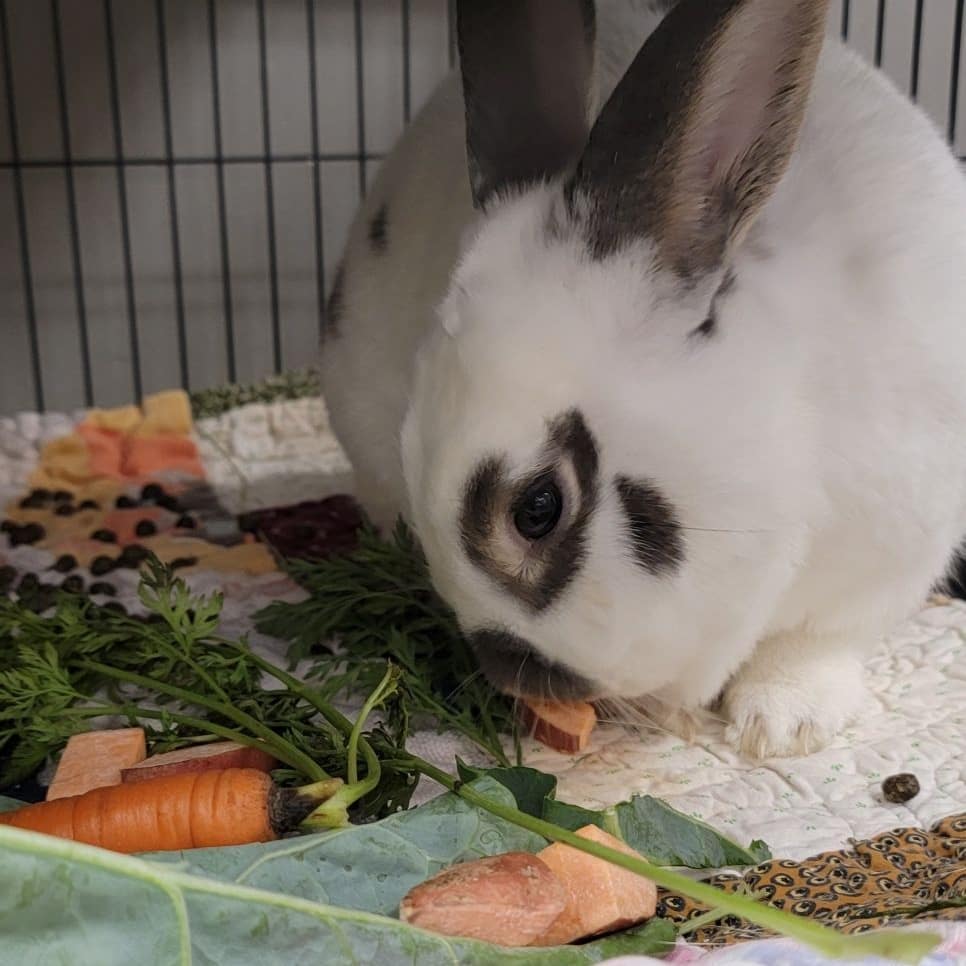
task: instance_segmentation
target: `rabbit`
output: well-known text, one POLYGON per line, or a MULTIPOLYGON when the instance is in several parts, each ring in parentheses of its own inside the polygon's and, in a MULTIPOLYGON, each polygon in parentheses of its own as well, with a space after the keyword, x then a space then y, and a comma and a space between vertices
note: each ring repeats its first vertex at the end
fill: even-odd
POLYGON ((677 725, 711 707, 726 720, 725 737, 741 754, 757 759, 814 753, 868 708, 862 664, 890 629, 917 609, 954 560, 966 523, 966 182, 944 139, 920 110, 828 32, 827 0, 600 0, 523 0, 510 4, 470 0, 457 6, 460 71, 445 81, 385 162, 352 229, 330 302, 322 356, 322 384, 333 427, 355 468, 358 497, 378 527, 403 517, 418 536, 433 579, 493 684, 511 695, 562 700, 641 701, 677 725))

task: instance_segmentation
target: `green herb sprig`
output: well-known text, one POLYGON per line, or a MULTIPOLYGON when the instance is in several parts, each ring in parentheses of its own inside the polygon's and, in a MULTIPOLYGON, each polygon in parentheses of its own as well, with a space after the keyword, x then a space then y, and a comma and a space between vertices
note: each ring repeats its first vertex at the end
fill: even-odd
POLYGON ((388 660, 400 670, 401 709, 410 720, 394 722, 402 732, 434 722, 439 729, 463 735, 501 765, 511 764, 503 746, 507 737, 516 744, 516 760, 520 758, 511 700, 495 692, 482 676, 450 609, 443 603, 433 589, 426 563, 413 536, 402 523, 386 542, 369 529, 361 532, 359 546, 353 553, 316 561, 291 561, 286 564, 289 573, 310 595, 298 603, 276 602, 254 615, 256 627, 263 633, 291 642, 289 657, 294 661, 310 656, 314 663, 308 674, 328 699, 369 693, 377 686, 388 660))

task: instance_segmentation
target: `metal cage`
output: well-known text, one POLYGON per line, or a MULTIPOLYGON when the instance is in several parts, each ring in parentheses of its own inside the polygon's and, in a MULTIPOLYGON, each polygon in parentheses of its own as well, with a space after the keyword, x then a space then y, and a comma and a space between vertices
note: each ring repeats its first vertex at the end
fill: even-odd
MULTIPOLYGON (((386 150, 454 62, 452 2, 445 0, 37 0, 0 0, 0 240, 0 412, 126 403, 148 391, 180 385, 191 390, 312 364, 324 294, 355 207, 386 150)), ((943 128, 961 159, 966 153, 966 71, 961 70, 966 0, 834 0, 830 27, 891 76, 943 128)))

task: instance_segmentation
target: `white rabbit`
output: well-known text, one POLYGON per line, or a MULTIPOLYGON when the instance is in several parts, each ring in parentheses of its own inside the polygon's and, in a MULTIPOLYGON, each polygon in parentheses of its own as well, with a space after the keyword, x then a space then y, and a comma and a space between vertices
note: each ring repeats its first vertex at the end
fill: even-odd
POLYGON ((826 0, 681 0, 656 27, 664 3, 601 1, 595 42, 593 3, 573 0, 467 1, 458 8, 462 77, 447 80, 386 161, 351 234, 323 351, 324 388, 334 427, 355 466, 359 496, 376 522, 386 526, 401 511, 416 530, 440 593, 453 606, 490 679, 509 692, 557 697, 654 698, 668 709, 700 709, 722 697, 732 743, 752 757, 806 753, 828 742, 863 705, 862 660, 892 626, 915 609, 946 570, 966 528, 966 180, 939 132, 892 84, 825 34, 826 0))

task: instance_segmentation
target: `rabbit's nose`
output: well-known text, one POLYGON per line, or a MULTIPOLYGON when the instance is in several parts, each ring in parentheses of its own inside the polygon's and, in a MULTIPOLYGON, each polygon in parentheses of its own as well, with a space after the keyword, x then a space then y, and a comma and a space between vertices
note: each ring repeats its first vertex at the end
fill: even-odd
POLYGON ((516 697, 561 701, 588 700, 600 695, 601 689, 596 683, 572 670, 564 664, 546 657, 527 641, 507 631, 497 628, 482 628, 468 634, 468 640, 476 655, 483 673, 498 690, 516 697))

